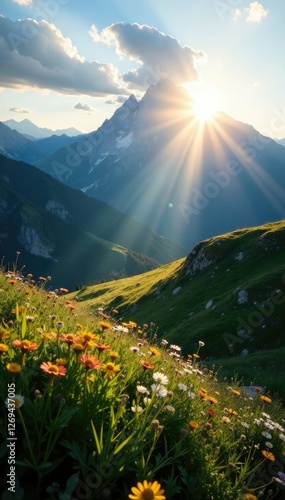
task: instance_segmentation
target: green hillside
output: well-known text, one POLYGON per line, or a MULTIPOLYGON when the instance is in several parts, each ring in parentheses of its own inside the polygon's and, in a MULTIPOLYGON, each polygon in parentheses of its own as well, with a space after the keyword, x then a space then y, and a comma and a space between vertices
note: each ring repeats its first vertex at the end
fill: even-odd
POLYGON ((85 288, 75 295, 78 301, 92 309, 103 307, 107 312, 114 308, 118 309, 120 316, 127 320, 131 318, 139 323, 144 323, 146 318, 153 323, 153 331, 158 337, 180 345, 185 354, 191 354, 200 339, 206 343, 203 353, 209 363, 219 364, 222 359, 225 371, 227 366, 229 374, 237 370, 240 375, 245 375, 247 383, 251 383, 258 373, 263 377, 263 382, 269 384, 272 377, 273 390, 279 385, 276 379, 273 384, 272 370, 285 371, 285 307, 285 220, 256 227, 239 230, 203 241, 196 246, 187 257, 141 275, 85 288), (264 368, 253 372, 246 368, 257 364, 265 358, 264 368), (280 353, 276 366, 276 352, 280 353))

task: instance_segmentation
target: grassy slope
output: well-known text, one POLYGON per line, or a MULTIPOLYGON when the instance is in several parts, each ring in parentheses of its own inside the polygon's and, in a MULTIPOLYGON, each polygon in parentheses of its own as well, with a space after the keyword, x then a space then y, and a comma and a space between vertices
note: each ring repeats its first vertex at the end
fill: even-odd
MULTIPOLYGON (((240 230, 206 240, 195 247, 186 259, 182 259, 141 275, 85 288, 77 294, 78 300, 92 308, 103 306, 107 311, 115 307, 125 319, 132 319, 140 324, 151 320, 158 329, 157 334, 172 343, 177 343, 183 348, 184 354, 193 353, 198 340, 204 340, 203 358, 208 357, 210 361, 220 365, 220 359, 225 367, 220 372, 228 374, 236 371, 245 377, 245 382, 250 383, 259 372, 265 384, 270 384, 271 372, 278 358, 278 373, 285 372, 285 338, 284 334, 285 320, 285 220, 253 228, 240 230), (238 303, 238 293, 244 289, 248 294, 248 301, 242 304, 238 303), (251 354, 246 358, 240 357, 240 352, 247 348, 251 354), (244 327, 247 338, 243 338, 236 333, 244 327), (251 373, 251 366, 264 367, 251 373), (213 301, 212 306, 206 308, 207 302, 213 301), (173 293, 178 287, 182 288, 173 293), (239 260, 241 253, 243 258, 239 260)), ((263 383, 255 379, 255 383, 263 383)))

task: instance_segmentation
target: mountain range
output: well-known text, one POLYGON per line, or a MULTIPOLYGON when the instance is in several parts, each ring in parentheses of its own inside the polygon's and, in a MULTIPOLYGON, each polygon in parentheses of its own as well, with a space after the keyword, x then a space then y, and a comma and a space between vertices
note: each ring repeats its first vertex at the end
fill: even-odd
POLYGON ((66 129, 54 130, 49 129, 36 126, 33 122, 28 119, 25 119, 19 122, 15 120, 12 119, 2 122, 11 129, 16 131, 24 135, 33 140, 38 139, 46 138, 54 135, 58 136, 65 135, 72 137, 80 135, 82 133, 74 127, 70 127, 66 129))
POLYGON ((193 115, 193 103, 187 91, 167 80, 163 80, 150 87, 139 102, 132 95, 99 129, 35 163, 39 168, 63 182, 111 205, 120 210, 133 216, 152 229, 188 249, 203 239, 239 228, 252 226, 281 219, 285 214, 285 148, 273 140, 260 134, 251 126, 237 121, 223 113, 218 113, 213 120, 201 125, 193 115))
POLYGON ((41 275, 51 275, 53 287, 65 287, 72 289, 81 284, 140 273, 185 255, 185 250, 163 237, 156 234, 141 223, 106 204, 60 182, 31 165, 0 156, 0 250, 6 266, 11 270, 16 257, 16 251, 20 252, 19 260, 37 279, 41 275))

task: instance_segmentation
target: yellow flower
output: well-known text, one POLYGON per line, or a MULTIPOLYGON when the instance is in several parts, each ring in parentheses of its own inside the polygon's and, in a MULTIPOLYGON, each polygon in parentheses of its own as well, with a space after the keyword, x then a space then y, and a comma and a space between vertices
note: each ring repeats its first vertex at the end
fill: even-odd
POLYGON ((245 494, 244 499, 247 500, 257 500, 257 497, 254 495, 250 493, 246 493, 248 494, 245 494))
POLYGON ((138 482, 136 487, 131 488, 132 493, 127 496, 132 500, 166 500, 163 489, 161 489, 161 485, 157 481, 151 482, 144 480, 143 483, 138 482))
POLYGON ((68 361, 66 358, 58 358, 55 360, 57 365, 66 365, 68 361))
POLYGON ((238 390, 232 389, 232 393, 235 395, 241 395, 241 394, 238 390))
POLYGON ((22 368, 21 367, 18 363, 8 363, 6 366, 7 371, 12 374, 16 374, 20 372, 22 368))
POLYGON ((6 344, 2 343, 0 343, 0 355, 6 353, 9 349, 9 348, 6 344))
POLYGON ((189 423, 189 428, 192 430, 194 430, 198 428, 199 426, 198 422, 191 420, 189 423))
POLYGON ((108 362, 106 363, 101 365, 101 369, 107 374, 108 378, 113 378, 120 369, 120 365, 116 365, 112 362, 108 362))
POLYGON ((151 354, 151 356, 159 356, 160 354, 160 352, 157 348, 151 347, 150 346, 149 350, 151 354))
POLYGON ((119 353, 116 351, 110 351, 109 354, 112 361, 113 361, 119 357, 119 353))
POLYGON ((9 337, 10 335, 9 330, 2 327, 0 327, 0 340, 3 340, 9 337))

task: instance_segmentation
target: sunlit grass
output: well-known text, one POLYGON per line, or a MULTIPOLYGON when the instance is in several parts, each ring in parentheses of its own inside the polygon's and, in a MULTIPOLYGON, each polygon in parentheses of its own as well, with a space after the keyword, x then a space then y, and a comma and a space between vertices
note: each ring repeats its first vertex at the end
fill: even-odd
MULTIPOLYGON (((119 320, 118 310, 105 310, 99 307, 88 313, 62 291, 48 290, 52 282, 41 280, 35 285, 32 277, 0 271, 0 338, 1 401, 4 408, 9 384, 15 384, 16 452, 16 488, 24 492, 25 498, 44 498, 48 500, 79 497, 122 500, 137 491, 137 485, 154 493, 160 489, 154 482, 158 481, 166 499, 249 499, 262 493, 262 498, 283 498, 284 484, 281 473, 284 469, 284 447, 285 433, 284 410, 269 393, 263 401, 258 390, 252 399, 245 394, 237 379, 217 382, 217 371, 204 368, 203 353, 207 347, 202 337, 189 356, 182 356, 180 346, 157 338, 156 328, 145 318, 144 324, 119 320)), ((6 441, 4 451, 6 465, 1 476, 1 488, 7 488, 6 480, 9 469, 6 441)), ((8 439, 8 411, 0 420, 1 434, 8 439)))

